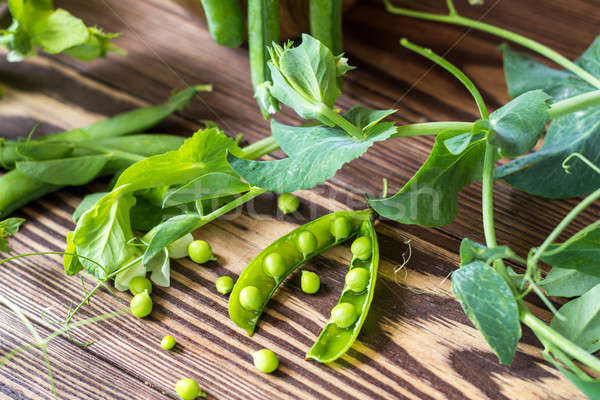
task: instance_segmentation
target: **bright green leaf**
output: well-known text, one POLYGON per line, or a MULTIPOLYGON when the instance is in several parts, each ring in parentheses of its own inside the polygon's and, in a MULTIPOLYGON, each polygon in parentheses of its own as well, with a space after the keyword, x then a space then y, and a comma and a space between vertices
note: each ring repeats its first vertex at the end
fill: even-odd
POLYGON ((8 237, 13 235, 17 233, 21 225, 25 220, 21 218, 9 218, 0 222, 0 252, 9 253, 11 250, 6 239, 8 237))
POLYGON ((47 53, 54 54, 59 53, 71 47, 79 45, 86 42, 89 37, 89 32, 83 21, 73 16, 67 11, 63 9, 58 9, 51 12, 38 12, 30 22, 28 28, 28 32, 33 43, 43 48, 47 53))

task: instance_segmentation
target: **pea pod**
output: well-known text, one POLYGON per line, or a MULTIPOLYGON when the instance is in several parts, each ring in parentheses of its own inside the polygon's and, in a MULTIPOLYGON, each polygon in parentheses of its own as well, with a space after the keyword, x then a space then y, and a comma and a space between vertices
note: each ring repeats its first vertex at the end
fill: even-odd
POLYGON ((310 0, 309 5, 309 10, 311 35, 329 48, 334 55, 338 55, 343 51, 342 40, 342 0, 310 0))
POLYGON ((346 284, 343 290, 337 306, 351 304, 357 313, 357 318, 349 327, 341 328, 334 322, 330 320, 306 355, 306 359, 313 359, 325 363, 332 362, 344 354, 352 345, 358 335, 367 316, 374 292, 379 260, 379 252, 376 234, 371 220, 366 220, 361 227, 357 237, 361 239, 366 238, 370 239, 370 253, 364 254, 354 252, 350 267, 349 274, 353 271, 358 272, 369 272, 359 279, 364 282, 358 288, 346 279, 346 284))
POLYGON ((245 27, 243 19, 242 9, 239 0, 201 0, 207 20, 208 27, 212 38, 218 44, 229 47, 239 47, 243 41, 245 36, 245 27))
POLYGON ((12 212, 30 202, 49 193, 59 190, 60 186, 49 184, 30 177, 17 170, 13 170, 0 177, 0 219, 4 218, 12 212))
MULTIPOLYGON (((260 253, 244 270, 238 279, 234 287, 229 300, 229 314, 234 323, 247 331, 249 335, 253 334, 257 322, 264 308, 275 291, 285 278, 306 261, 330 248, 347 240, 359 232, 364 222, 370 220, 372 213, 369 209, 361 211, 343 211, 330 214, 310 222, 296 229, 275 241, 260 253), (241 293, 244 297, 247 293, 256 294, 261 297, 257 303, 257 307, 244 308, 240 299, 241 293), (282 264, 276 259, 282 259, 284 268, 279 268, 282 264), (272 257, 278 253, 281 257, 272 257), (253 287, 259 290, 247 290, 253 287), (313 240, 306 240, 307 235, 313 240), (302 235, 306 238, 298 240, 302 235)), ((248 305, 254 301, 243 301, 248 305)))

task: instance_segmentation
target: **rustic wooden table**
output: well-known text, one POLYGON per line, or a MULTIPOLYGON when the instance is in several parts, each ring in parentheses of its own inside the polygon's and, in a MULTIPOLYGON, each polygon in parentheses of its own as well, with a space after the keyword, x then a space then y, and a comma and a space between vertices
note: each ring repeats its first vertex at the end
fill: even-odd
MULTIPOLYGON (((172 288, 155 290, 155 310, 150 319, 138 320, 129 315, 75 331, 76 338, 96 343, 82 348, 61 337, 48 346, 60 399, 174 399, 173 383, 184 375, 196 378, 212 399, 334 398, 339 399, 393 398, 404 399, 575 399, 584 397, 541 357, 538 341, 526 328, 513 366, 501 367, 483 339, 467 319, 450 291, 448 276, 457 266, 457 249, 463 236, 482 241, 479 184, 472 185, 460 195, 459 218, 452 225, 431 229, 385 222, 377 226, 383 258, 371 313, 358 341, 338 363, 323 365, 303 360, 338 296, 350 254, 346 247, 334 248, 310 264, 322 277, 323 289, 316 297, 301 294, 296 275, 276 293, 251 339, 227 318, 227 299, 214 291, 213 281, 222 274, 237 275, 259 250, 285 232, 317 215, 336 210, 362 207, 362 194, 381 191, 381 177, 388 177, 392 191, 402 186, 426 158, 433 140, 425 136, 377 144, 364 157, 344 167, 335 178, 313 191, 301 192, 301 213, 287 218, 275 214, 274 197, 268 194, 252 205, 253 209, 205 227, 195 235, 211 242, 219 261, 202 267, 187 261, 175 262, 172 288), (253 367, 248 352, 266 346, 280 355, 281 367, 274 375, 259 374, 253 367), (159 348, 160 337, 169 332, 178 337, 178 350, 170 354, 159 348), (401 264, 409 239, 413 254, 405 269, 394 277, 394 269, 401 264)), ((0 104, 0 136, 25 136, 35 123, 41 120, 40 132, 79 127, 136 106, 159 103, 174 89, 197 83, 213 83, 215 92, 200 95, 187 110, 152 131, 189 135, 206 119, 216 120, 231 136, 241 131, 250 143, 268 134, 268 123, 261 118, 252 97, 246 48, 226 49, 213 44, 199 16, 168 0, 61 0, 58 5, 107 30, 124 33, 116 42, 130 53, 125 57, 114 56, 87 64, 66 57, 42 55, 15 65, 0 60, 0 83, 6 94, 0 104)), ((344 21, 346 54, 358 69, 349 73, 339 105, 343 109, 357 102, 378 108, 398 108, 397 123, 445 120, 475 120, 476 107, 453 77, 399 46, 398 41, 403 36, 445 54, 477 82, 491 109, 508 100, 497 39, 472 30, 389 15, 378 1, 361 1, 346 13, 344 21)), ((530 36, 574 59, 592 41, 600 25, 600 5, 582 0, 491 0, 480 8, 460 7, 464 13, 530 36)), ((66 314, 70 302, 81 299, 81 281, 64 276, 59 256, 24 259, 1 267, 0 292, 22 307, 42 334, 55 329, 46 320, 66 314)), ((547 201, 528 196, 498 182, 495 199, 499 240, 522 253, 542 240, 576 201, 547 201)), ((103 189, 103 182, 50 195, 16 213, 28 221, 11 243, 16 252, 62 250, 66 233, 73 228, 70 215, 86 192, 103 189)), ((43 356, 31 350, 0 369, 0 399, 51 399, 43 356)), ((13 314, 0 307, 0 355, 33 339, 13 314)), ((125 307, 127 300, 102 293, 79 316, 90 316, 125 307)), ((597 218, 599 207, 593 207, 570 228, 568 234, 597 218)), ((442 11, 442 1, 418 1, 420 8, 442 11)), ((300 120, 288 109, 276 117, 287 124, 300 120)), ((534 302, 531 307, 546 320, 550 316, 534 302)))

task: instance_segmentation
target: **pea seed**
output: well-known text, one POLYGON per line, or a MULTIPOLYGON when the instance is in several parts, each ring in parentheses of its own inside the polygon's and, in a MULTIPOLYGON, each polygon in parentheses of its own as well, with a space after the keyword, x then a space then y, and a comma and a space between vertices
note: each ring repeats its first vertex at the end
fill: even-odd
POLYGON ((347 238, 350 235, 352 228, 350 221, 344 217, 338 217, 332 222, 331 227, 331 234, 335 237, 336 241, 347 238))
POLYGON ((147 291, 142 292, 136 295, 131 299, 130 306, 131 313, 138 318, 142 318, 148 316, 152 311, 153 305, 152 300, 147 291))
POLYGON ((216 288, 218 292, 224 295, 230 293, 234 285, 233 279, 231 277, 227 276, 222 276, 217 279, 215 283, 216 288))
POLYGON ((266 349, 262 349, 253 353, 252 352, 253 362, 255 367, 260 371, 266 373, 271 373, 277 369, 279 364, 278 359, 275 353, 270 350, 266 349))
POLYGON ((354 256, 360 260, 368 260, 371 256, 371 238, 364 236, 358 238, 352 243, 351 247, 351 251, 354 256))
POLYGON ((340 303, 333 308, 331 312, 331 321, 336 324, 340 328, 347 328, 353 325, 356 320, 358 319, 358 315, 355 308, 353 304, 349 303, 340 303))
POLYGON ((285 261, 280 253, 270 253, 264 258, 263 265, 264 271, 267 275, 273 277, 271 278, 277 279, 286 273, 286 268, 285 261))
POLYGON ((261 308, 263 301, 262 296, 258 288, 251 286, 245 286, 241 291, 239 297, 240 303, 245 310, 256 311, 261 308))
POLYGON ((199 264, 202 264, 215 259, 211 247, 209 243, 203 240, 194 240, 189 244, 188 249, 189 256, 191 260, 199 264))
POLYGON ((366 289, 369 282, 369 270, 360 267, 351 269, 347 274, 345 278, 345 283, 349 289, 355 292, 361 292, 366 289))
POLYGON ((131 279, 128 286, 130 291, 132 295, 136 295, 146 291, 150 294, 152 293, 152 284, 148 278, 142 276, 138 276, 131 279))
POLYGON ((317 246, 317 240, 314 234, 308 231, 303 231, 299 233, 299 234, 296 240, 296 244, 298 249, 303 255, 305 258, 316 250, 317 246))
POLYGON ((176 383, 175 388, 176 394, 184 400, 193 400, 197 398, 201 393, 200 388, 197 382, 194 379, 187 378, 178 380, 176 383))
POLYGON ((175 346, 176 342, 175 338, 171 335, 166 335, 168 336, 164 336, 161 341, 161 347, 166 350, 170 350, 175 346))
POLYGON ((315 273, 310 271, 303 271, 301 278, 301 287, 302 291, 308 294, 314 294, 319 290, 320 286, 320 280, 319 276, 315 273))
POLYGON ((299 200, 296 196, 291 193, 284 193, 279 196, 278 201, 278 207, 284 214, 288 214, 296 211, 299 207, 299 200))

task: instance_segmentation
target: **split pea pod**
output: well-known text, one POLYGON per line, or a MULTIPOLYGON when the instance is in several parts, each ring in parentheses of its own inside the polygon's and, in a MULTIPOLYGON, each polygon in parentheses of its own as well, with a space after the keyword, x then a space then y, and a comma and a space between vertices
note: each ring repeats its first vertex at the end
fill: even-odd
POLYGON ((332 362, 344 354, 352 345, 358 335, 367 316, 374 292, 379 260, 379 252, 376 234, 371 220, 366 220, 361 227, 351 249, 353 253, 349 271, 346 277, 346 282, 338 303, 332 311, 331 318, 305 357, 311 359, 324 363, 332 362))
POLYGON ((329 214, 308 223, 296 229, 275 241, 260 253, 244 270, 238 279, 234 287, 229 300, 229 314, 234 323, 245 330, 249 335, 253 334, 257 322, 264 308, 277 288, 287 276, 305 262, 328 249, 349 239, 359 232, 364 222, 370 220, 372 213, 369 209, 361 211, 345 211, 329 214))
POLYGON ((343 52, 342 39, 342 0, 310 0, 309 5, 309 12, 311 35, 329 48, 335 56, 343 52))
POLYGON ((261 112, 266 120, 270 114, 279 111, 279 104, 277 100, 271 96, 265 83, 270 81, 270 72, 267 62, 269 59, 268 47, 274 42, 279 42, 280 21, 279 20, 279 0, 248 0, 248 36, 251 77, 254 90, 254 95, 260 108, 261 112))
POLYGON ((239 0, 201 0, 202 5, 205 13, 210 34, 214 41, 220 45, 230 47, 239 47, 243 41, 245 36, 245 27, 243 19, 242 7, 239 0))

